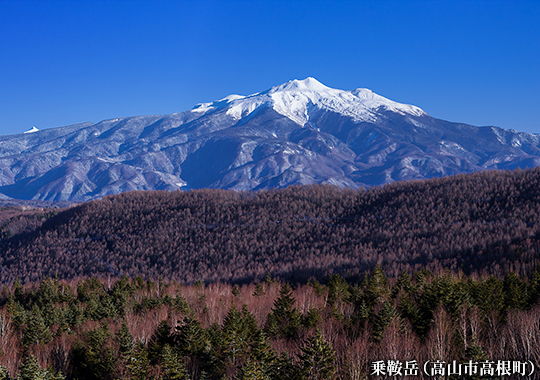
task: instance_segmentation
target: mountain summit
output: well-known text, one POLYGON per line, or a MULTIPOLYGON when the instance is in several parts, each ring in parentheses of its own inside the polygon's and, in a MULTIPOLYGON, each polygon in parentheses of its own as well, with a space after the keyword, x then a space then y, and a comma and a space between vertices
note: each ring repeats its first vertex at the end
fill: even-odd
POLYGON ((333 89, 324 85, 315 79, 309 77, 303 80, 293 80, 281 85, 273 87, 266 91, 248 96, 233 95, 213 103, 204 103, 194 108, 194 112, 207 112, 224 108, 228 109, 227 113, 238 118, 244 117, 262 106, 270 107, 275 111, 302 126, 309 122, 310 114, 316 109, 334 112, 351 118, 356 122, 376 120, 377 111, 382 109, 395 112, 406 113, 418 116, 425 114, 420 108, 395 102, 378 95, 367 89, 359 89, 348 91, 333 89))
POLYGON ((313 78, 288 82, 249 96, 232 95, 217 101, 199 104, 189 111, 168 115, 155 115, 106 120, 95 124, 85 123, 30 133, 0 137, 0 197, 30 199, 83 201, 130 190, 213 188, 245 190, 280 187, 296 184, 324 183, 353 188, 383 184, 398 180, 422 179, 480 170, 539 166, 540 162, 540 142, 538 136, 494 127, 477 127, 435 119, 418 107, 394 102, 363 88, 347 91, 327 87, 313 78))

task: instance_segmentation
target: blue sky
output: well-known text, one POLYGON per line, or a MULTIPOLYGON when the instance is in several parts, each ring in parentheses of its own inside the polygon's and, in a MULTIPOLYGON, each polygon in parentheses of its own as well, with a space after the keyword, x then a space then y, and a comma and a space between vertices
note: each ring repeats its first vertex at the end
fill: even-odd
POLYGON ((233 93, 247 95, 292 80, 312 76, 328 86, 347 90, 364 87, 393 100, 419 106, 434 117, 477 125, 491 125, 531 132, 540 132, 540 1, 457 1, 424 0, 420 1, 296 1, 292 0, 214 1, 93 1, 0 0, 0 135, 24 132, 34 126, 44 129, 87 121, 96 122, 109 118, 151 114, 167 114, 191 109, 195 104, 219 99, 233 93))

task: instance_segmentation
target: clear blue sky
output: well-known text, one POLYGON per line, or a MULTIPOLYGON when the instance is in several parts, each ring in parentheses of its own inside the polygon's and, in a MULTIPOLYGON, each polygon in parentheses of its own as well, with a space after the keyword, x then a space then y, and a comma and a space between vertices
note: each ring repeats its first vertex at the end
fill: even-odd
POLYGON ((348 90, 364 86, 390 99, 419 106, 434 117, 477 125, 492 125, 524 131, 540 132, 540 1, 457 1, 383 1, 310 1, 276 0, 162 1, 0 0, 0 135, 24 132, 34 126, 41 129, 126 116, 173 113, 191 109, 195 104, 219 99, 233 93, 244 95, 264 90, 292 79, 312 76, 328 86, 348 90))

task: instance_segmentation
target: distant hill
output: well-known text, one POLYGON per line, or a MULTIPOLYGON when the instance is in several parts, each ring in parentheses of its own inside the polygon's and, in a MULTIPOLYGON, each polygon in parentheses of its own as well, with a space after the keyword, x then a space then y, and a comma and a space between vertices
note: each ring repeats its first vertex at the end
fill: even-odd
POLYGON ((397 276, 402 270, 415 271, 425 268, 438 272, 446 269, 455 272, 502 275, 509 271, 527 275, 539 264, 540 250, 540 167, 529 170, 479 172, 422 181, 400 182, 367 190, 342 189, 331 186, 293 186, 285 189, 250 192, 215 190, 129 192, 93 201, 59 212, 31 231, 21 232, 1 241, 1 275, 3 281, 12 281, 16 276, 25 281, 36 281, 47 275, 65 278, 93 275, 107 276, 140 275, 146 278, 162 278, 184 282, 250 281, 264 278, 267 272, 286 279, 305 280, 311 276, 320 277, 336 272, 346 276, 356 276, 380 263, 389 275, 397 276))
POLYGON ((479 127, 435 119, 418 107, 394 102, 363 88, 347 91, 329 88, 311 77, 304 80, 295 80, 249 96, 232 95, 217 101, 198 105, 189 111, 168 115, 154 115, 106 120, 96 124, 86 123, 16 135, 0 137, 0 197, 81 202, 131 190, 165 190, 211 188, 242 190, 256 190, 306 184, 329 184, 352 188, 377 185, 402 180, 423 179, 484 170, 535 167, 540 165, 540 136, 494 127, 479 127))

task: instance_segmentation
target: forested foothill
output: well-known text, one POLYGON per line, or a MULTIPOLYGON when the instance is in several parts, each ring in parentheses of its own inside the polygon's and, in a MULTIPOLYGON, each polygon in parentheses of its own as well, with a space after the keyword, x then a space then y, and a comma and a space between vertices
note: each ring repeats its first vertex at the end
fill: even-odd
MULTIPOLYGON (((424 362, 436 360, 495 364, 501 359, 510 363, 510 374, 503 379, 523 379, 528 377, 514 374, 513 361, 540 364, 540 273, 535 272, 531 278, 523 280, 511 272, 502 279, 491 277, 476 280, 447 272, 439 275, 423 270, 412 276, 404 272, 395 280, 385 276, 379 265, 358 283, 348 282, 336 273, 323 282, 313 281, 303 284, 287 284, 268 275, 263 282, 239 285, 216 283, 206 285, 201 282, 186 286, 171 282, 145 280, 140 277, 100 280, 95 277, 66 281, 45 279, 38 283, 21 285, 19 281, 3 288, 0 294, 0 379, 59 380, 63 379, 94 380, 132 379, 157 380, 187 379, 346 380, 375 379, 371 375, 374 361, 415 361, 421 369, 424 362)), ((498 376, 463 376, 459 379, 502 378, 498 376)), ((418 376, 393 378, 434 378, 419 371, 418 376)))
MULTIPOLYGON (((537 269, 540 249, 540 169, 510 171, 493 171, 415 182, 403 182, 360 191, 324 186, 301 186, 255 192, 204 190, 184 192, 129 192, 65 209, 7 208, 0 210, 1 251, 0 334, 0 380, 171 379, 357 380, 371 378, 373 362, 392 360, 422 364, 434 360, 482 363, 535 363, 534 380, 540 372, 540 273, 537 269)), ((511 371, 504 379, 527 378, 511 371)), ((391 377, 395 378, 431 378, 419 371, 418 377, 391 377)), ((458 378, 501 378, 472 375, 458 378)))
POLYGON ((207 283, 218 282, 247 283, 263 279, 267 273, 294 283, 338 273, 345 278, 360 280, 364 272, 380 264, 387 276, 396 277, 403 271, 413 274, 425 268, 437 274, 445 270, 477 276, 495 275, 500 278, 512 271, 521 277, 530 276, 538 264, 540 249, 540 168, 528 170, 478 172, 423 181, 399 182, 365 190, 342 189, 330 186, 294 186, 283 189, 246 192, 215 190, 129 192, 90 202, 39 218, 39 223, 8 234, 2 229, 0 272, 1 280, 10 284, 17 277, 23 283, 40 281, 44 276, 71 279, 83 276, 141 276, 145 279, 163 279, 188 284, 200 281, 207 283))

